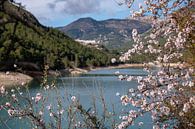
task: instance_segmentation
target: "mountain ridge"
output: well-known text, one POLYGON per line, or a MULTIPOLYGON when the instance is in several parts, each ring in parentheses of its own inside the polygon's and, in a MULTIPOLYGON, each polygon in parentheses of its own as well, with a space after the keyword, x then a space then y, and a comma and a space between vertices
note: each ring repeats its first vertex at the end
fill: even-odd
POLYGON ((63 27, 58 27, 59 30, 63 32, 67 35, 74 39, 89 40, 95 40, 101 44, 102 44, 108 47, 109 48, 117 48, 123 44, 131 42, 131 37, 132 31, 133 29, 137 29, 139 33, 143 33, 147 31, 151 28, 151 25, 149 23, 145 23, 141 21, 130 19, 114 19, 100 20, 96 20, 90 17, 85 17, 87 18, 81 18, 63 27))

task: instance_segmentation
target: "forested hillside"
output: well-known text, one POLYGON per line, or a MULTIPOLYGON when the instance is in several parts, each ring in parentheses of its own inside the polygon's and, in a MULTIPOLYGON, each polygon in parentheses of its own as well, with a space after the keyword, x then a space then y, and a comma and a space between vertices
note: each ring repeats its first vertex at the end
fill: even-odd
POLYGON ((24 69, 39 70, 43 69, 44 64, 48 64, 51 69, 63 69, 69 67, 76 67, 99 66, 105 66, 110 64, 111 55, 106 52, 101 51, 94 48, 88 48, 79 44, 72 39, 65 35, 61 32, 53 28, 45 27, 39 23, 37 19, 33 15, 27 11, 23 9, 18 5, 14 4, 8 0, 2 0, 0 3, 0 69, 3 70, 12 69, 14 64, 17 64, 24 69))

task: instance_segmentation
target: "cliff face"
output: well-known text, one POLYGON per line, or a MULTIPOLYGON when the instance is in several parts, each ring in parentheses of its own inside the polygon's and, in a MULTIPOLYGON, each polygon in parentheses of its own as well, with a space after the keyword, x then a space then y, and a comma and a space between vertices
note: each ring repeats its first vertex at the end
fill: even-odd
POLYGON ((148 23, 145 23, 137 20, 127 19, 110 19, 102 21, 97 21, 91 18, 81 18, 64 27, 59 27, 58 29, 62 31, 66 34, 75 39, 90 40, 95 40, 99 43, 107 46, 111 48, 114 48, 120 46, 124 43, 131 41, 132 28, 133 29, 137 29, 139 33, 143 33, 150 29, 151 27, 152 26, 148 23))

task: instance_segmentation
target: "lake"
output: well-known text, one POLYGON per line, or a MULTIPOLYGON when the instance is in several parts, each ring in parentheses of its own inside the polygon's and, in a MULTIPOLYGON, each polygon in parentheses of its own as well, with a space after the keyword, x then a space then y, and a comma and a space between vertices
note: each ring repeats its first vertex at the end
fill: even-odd
MULTIPOLYGON (((56 79, 56 85, 58 90, 51 90, 48 99, 50 103, 56 104, 56 96, 64 97, 69 98, 72 96, 76 96, 76 97, 87 111, 91 107, 94 102, 99 116, 103 114, 102 102, 101 101, 101 96, 103 96, 105 100, 107 112, 109 113, 113 113, 113 108, 116 114, 115 119, 117 123, 121 121, 119 118, 122 112, 128 111, 131 109, 135 109, 130 105, 126 106, 122 106, 120 102, 120 97, 115 95, 120 92, 120 96, 126 94, 130 88, 135 88, 138 82, 134 81, 129 82, 123 81, 118 80, 118 76, 116 76, 115 72, 118 71, 122 74, 126 75, 139 76, 145 76, 148 74, 140 68, 128 68, 124 69, 106 69, 91 71, 85 74, 74 76, 67 76, 61 77, 56 79)), ((136 129, 140 128, 145 129, 152 129, 152 122, 149 113, 140 118, 136 121, 133 126, 129 127, 129 129, 136 129), (137 123, 141 121, 145 122, 143 126, 139 127, 137 123)), ((7 123, 8 126, 13 129, 26 129, 31 127, 26 120, 13 119, 15 120, 8 120, 7 123)), ((39 83, 33 81, 29 90, 30 94, 34 97, 37 92, 40 92, 39 83)), ((7 112, 3 111, 0 111, 0 116, 1 120, 5 120, 7 116, 7 112)), ((1 122, 0 129, 4 129, 9 128, 2 124, 1 122)), ((48 113, 43 117, 49 120, 48 113)), ((4 102, 6 101, 2 97, 0 103, 4 102)), ((106 124, 108 129, 111 128, 107 122, 106 124)), ((66 119, 63 124, 66 129, 66 119)), ((64 102, 64 107, 69 104, 64 102)))

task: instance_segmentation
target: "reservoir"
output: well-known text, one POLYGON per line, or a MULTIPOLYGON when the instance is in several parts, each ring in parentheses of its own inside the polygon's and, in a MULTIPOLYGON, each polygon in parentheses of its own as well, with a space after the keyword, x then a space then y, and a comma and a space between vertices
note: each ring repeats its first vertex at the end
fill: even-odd
MULTIPOLYGON (((28 94, 31 96, 36 96, 37 93, 41 92, 44 96, 48 96, 47 98, 47 102, 44 103, 44 105, 39 104, 35 105, 34 109, 37 113, 42 107, 46 107, 51 104, 54 109, 52 110, 57 110, 57 98, 60 98, 62 102, 62 106, 65 113, 62 119, 62 126, 64 129, 68 128, 69 119, 67 116, 67 111, 71 102, 71 97, 75 96, 84 109, 90 112, 95 112, 100 120, 104 118, 104 122, 105 128, 112 129, 113 122, 116 124, 122 121, 120 118, 126 113, 131 110, 136 109, 130 105, 125 106, 121 104, 120 100, 120 96, 127 94, 129 89, 137 87, 137 82, 133 81, 119 80, 117 74, 116 76, 116 71, 123 75, 136 76, 147 76, 147 72, 144 71, 140 68, 127 68, 123 69, 103 69, 99 70, 91 71, 85 74, 77 75, 74 76, 70 75, 65 76, 54 79, 50 79, 51 81, 55 81, 56 88, 46 91, 40 88, 40 84, 38 82, 34 81, 31 83, 27 93, 25 89, 20 89, 24 92, 23 94, 28 94)), ((8 128, 15 129, 24 129, 33 128, 31 123, 28 120, 28 118, 24 119, 13 118, 9 119, 8 113, 1 109, 0 114, 1 123, 0 125, 0 129, 4 129, 8 128)), ((152 129, 152 121, 149 114, 145 114, 145 115, 137 119, 129 129, 152 129), (138 125, 139 121, 145 123, 141 126, 138 125)), ((48 122, 54 121, 49 115, 48 111, 45 111, 43 115, 44 120, 48 122)), ((1 97, 0 104, 4 103, 10 99, 1 97)), ((25 103, 23 103, 23 104, 25 108, 25 103)))

